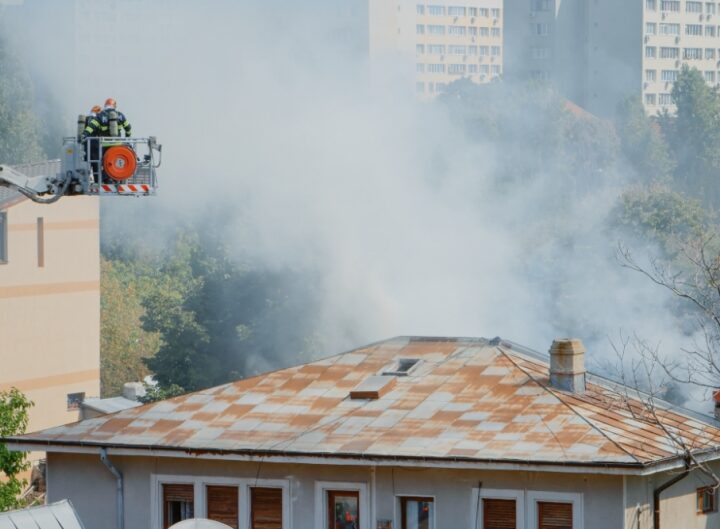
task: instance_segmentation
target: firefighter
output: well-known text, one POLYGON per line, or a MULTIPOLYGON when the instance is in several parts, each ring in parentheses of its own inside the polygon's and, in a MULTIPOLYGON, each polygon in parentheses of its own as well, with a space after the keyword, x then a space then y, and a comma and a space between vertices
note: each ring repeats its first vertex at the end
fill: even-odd
POLYGON ((102 110, 102 108, 98 105, 94 105, 91 110, 89 114, 85 117, 85 122, 86 129, 92 119, 97 117, 98 115, 102 110))
MULTIPOLYGON (((108 98, 105 102, 105 108, 92 118, 91 118, 83 133, 82 139, 89 137, 120 137, 120 129, 124 131, 125 137, 130 137, 131 133, 131 125, 123 113, 116 110, 116 101, 112 98, 108 98)), ((91 160, 93 161, 93 169, 95 174, 99 176, 102 163, 102 157, 104 153, 104 148, 114 145, 111 143, 103 142, 103 149, 100 149, 100 141, 90 139, 91 160)))

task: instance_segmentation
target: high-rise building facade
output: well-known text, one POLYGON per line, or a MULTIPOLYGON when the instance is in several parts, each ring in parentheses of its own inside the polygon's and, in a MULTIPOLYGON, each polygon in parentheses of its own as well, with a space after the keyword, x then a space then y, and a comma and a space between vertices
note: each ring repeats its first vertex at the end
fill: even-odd
POLYGON ((718 15, 719 3, 714 1, 670 0, 506 0, 506 28, 507 32, 506 73, 511 78, 544 78, 554 83, 564 95, 596 114, 610 116, 615 112, 618 103, 630 95, 640 96, 649 114, 673 109, 671 95, 672 87, 683 65, 697 68, 709 84, 715 86, 720 79, 720 19, 718 15))
POLYGON ((422 96, 430 97, 442 91, 451 81, 466 77, 477 83, 486 83, 503 76, 503 63, 504 17, 503 0, 433 0, 429 2, 421 0, 400 0, 396 2, 385 0, 369 0, 369 44, 371 57, 375 60, 392 55, 396 55, 407 70, 405 77, 414 81, 416 91, 422 96))

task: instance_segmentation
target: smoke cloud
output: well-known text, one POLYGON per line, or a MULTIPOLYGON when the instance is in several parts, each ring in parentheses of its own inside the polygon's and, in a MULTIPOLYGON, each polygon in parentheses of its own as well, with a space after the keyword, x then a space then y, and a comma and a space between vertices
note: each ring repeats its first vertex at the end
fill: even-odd
MULTIPOLYGON (((322 311, 317 316, 325 355, 395 335, 499 336, 545 351, 556 336, 583 338, 593 361, 611 357, 609 341, 621 332, 635 333, 676 351, 684 339, 667 307, 668 297, 645 279, 620 267, 615 256, 618 234, 607 230, 607 218, 625 182, 611 175, 586 190, 568 191, 568 181, 549 171, 529 182, 522 179, 497 185, 498 153, 507 146, 475 142, 436 105, 417 102, 408 92, 404 69, 391 59, 371 66, 363 52, 363 30, 353 30, 352 15, 363 11, 352 3, 338 8, 329 1, 158 2, 137 2, 137 26, 126 39, 122 27, 107 27, 107 34, 126 57, 104 64, 100 43, 88 42, 89 63, 77 65, 73 80, 62 76, 58 68, 46 64, 48 47, 73 49, 70 40, 56 39, 47 27, 40 38, 17 38, 40 77, 52 75, 52 82, 72 103, 61 109, 72 125, 72 116, 111 95, 130 119, 136 135, 156 135, 165 147, 158 198, 103 200, 103 227, 129 239, 163 234, 178 223, 192 223, 210 212, 221 220, 212 229, 227 239, 238 260, 263 268, 304 270, 319 277, 322 311), (95 82, 80 69, 112 69, 112 79, 95 82)), ((24 24, 40 23, 26 14, 48 9, 48 2, 26 0, 24 24)), ((21 16, 7 12, 6 24, 21 16)), ((33 34, 30 27, 17 28, 21 34, 33 34)))

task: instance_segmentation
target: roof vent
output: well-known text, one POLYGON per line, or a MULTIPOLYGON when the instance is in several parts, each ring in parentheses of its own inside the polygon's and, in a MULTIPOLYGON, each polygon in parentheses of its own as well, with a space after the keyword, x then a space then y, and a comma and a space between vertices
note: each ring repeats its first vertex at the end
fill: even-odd
POLYGON ((420 359, 401 358, 387 371, 383 372, 383 375, 390 376, 407 376, 417 365, 420 359))
POLYGON ((585 349, 581 340, 575 339, 555 339, 550 349, 550 385, 555 388, 574 393, 584 393, 586 388, 585 377, 584 357, 585 349))
POLYGON ((383 376, 372 376, 363 381, 358 386, 351 390, 349 395, 351 399, 372 399, 377 400, 387 393, 395 386, 397 379, 383 376))

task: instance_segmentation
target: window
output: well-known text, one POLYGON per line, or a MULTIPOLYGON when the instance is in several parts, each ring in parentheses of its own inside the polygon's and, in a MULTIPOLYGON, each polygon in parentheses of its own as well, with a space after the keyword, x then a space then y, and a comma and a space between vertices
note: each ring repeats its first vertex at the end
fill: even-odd
POLYGON ((359 512, 359 491, 339 491, 327 490, 328 524, 328 529, 352 529, 360 527, 359 512))
POLYGON ((416 53, 419 54, 424 54, 425 52, 425 46, 422 44, 417 44, 416 47, 416 53))
POLYGON ((532 0, 531 5, 531 11, 549 11, 551 8, 551 0, 532 0))
POLYGON ((479 10, 479 16, 484 17, 489 17, 489 8, 478 8, 479 10))
POLYGON ((482 529, 515 529, 517 517, 516 508, 516 500, 512 499, 503 499, 483 498, 482 503, 483 524, 482 529))
POLYGON ((282 529, 283 525, 283 491, 279 488, 263 488, 253 487, 251 490, 251 525, 250 529, 282 529))
POLYGON ((67 394, 67 411, 75 410, 79 410, 80 406, 85 399, 85 392, 77 392, 75 393, 71 393, 67 394))
POLYGON ((427 26, 428 32, 429 34, 438 35, 444 35, 445 33, 445 26, 441 25, 429 25, 427 26))
POLYGON ((409 497, 403 497, 400 499, 401 507, 401 529, 435 529, 434 516, 434 504, 432 498, 409 497))
POLYGON ((499 46, 492 46, 491 49, 491 56, 494 57, 499 57, 501 54, 501 47, 499 46))
POLYGON ((532 23, 531 26, 531 34, 538 36, 549 36, 549 25, 546 23, 532 23))
POLYGON ((44 257, 45 257, 44 230, 44 217, 38 217, 37 220, 37 267, 44 267, 45 261, 44 257))
POLYGON ((467 29, 468 34, 472 36, 477 36, 478 34, 478 28, 473 26, 468 26, 467 29))
POLYGON ((648 58, 656 58, 657 54, 657 50, 656 47, 652 46, 647 46, 645 49, 645 57, 648 58))
POLYGON ((428 7, 428 11, 430 15, 440 16, 444 16, 445 14, 445 7, 440 5, 429 5, 428 7))
POLYGON ((234 486, 206 486, 207 504, 207 518, 227 525, 234 529, 238 529, 239 520, 238 513, 238 487, 234 486))
POLYGON ((705 26, 705 36, 708 37, 715 37, 716 35, 716 28, 713 24, 713 26, 705 26))
POLYGON ((680 0, 661 0, 661 10, 664 11, 676 12, 680 12, 680 0))
POLYGON ((652 22, 648 22, 646 23, 645 34, 648 35, 656 35, 657 31, 657 24, 652 22))
POLYGON ((421 24, 417 24, 416 27, 416 34, 424 34, 425 32, 425 26, 421 24))
POLYGON ((7 216, 7 212, 0 212, 0 264, 6 264, 8 261, 8 250, 7 245, 8 231, 7 216))
POLYGON ((545 47, 533 47, 531 50, 531 54, 532 58, 538 60, 542 60, 549 59, 550 55, 550 49, 545 47))
POLYGON ((489 75, 489 65, 480 65, 480 74, 485 76, 489 75))
POLYGON ((424 15, 425 9, 424 5, 419 4, 417 5, 416 6, 416 11, 418 15, 424 15))
POLYGON ((691 13, 702 13, 703 11, 703 6, 702 2, 698 1, 692 1, 688 0, 686 3, 686 12, 691 13))
POLYGON ((427 72, 430 73, 444 73, 445 71, 445 65, 443 64, 428 64, 427 67, 427 72))
POLYGON ((449 6, 448 9, 448 15, 451 16, 458 17, 462 16, 466 16, 466 9, 465 7, 455 6, 449 6))
POLYGON ((706 13, 709 14, 715 14, 716 12, 716 4, 713 2, 706 2, 705 6, 706 8, 706 13))
POLYGON ((705 52, 705 59, 715 59, 716 55, 716 52, 714 48, 706 48, 704 54, 705 52))
POLYGON ((443 45, 433 44, 429 44, 428 47, 428 53, 431 54, 444 54, 445 52, 445 46, 443 45))
POLYGON ((492 28, 491 29, 491 36, 494 37, 501 37, 501 29, 499 28, 494 27, 492 28))
POLYGON ((194 517, 194 488, 193 484, 162 484, 163 498, 163 528, 166 529, 180 521, 194 517))
POLYGON ((537 503, 538 513, 538 529, 573 529, 573 503, 546 502, 541 501, 537 503))
POLYGON ((491 17, 494 18, 500 18, 500 14, 501 10, 498 8, 492 8, 491 11, 491 17))
POLYGON ((716 502, 717 495, 713 487, 703 487, 698 489, 697 490, 697 512, 700 514, 717 511, 717 500, 716 502))
POLYGON ((468 55, 477 55, 478 51, 478 47, 474 45, 470 45, 469 47, 468 45, 468 55))
POLYGON ((677 80, 678 76, 678 71, 676 70, 662 70, 661 76, 661 80, 665 82, 674 82, 677 80))
POLYGON ((491 68, 491 73, 493 77, 498 76, 501 74, 501 67, 498 65, 492 65, 491 68))
POLYGON ((708 71, 704 72, 705 81, 713 85, 715 82, 716 75, 714 71, 708 71))
POLYGON ((680 54, 679 48, 671 47, 660 47, 660 58, 678 59, 680 54))
POLYGON ((435 88, 437 93, 441 93, 445 91, 446 85, 445 83, 435 83, 435 88))
POLYGON ((473 17, 477 17, 478 11, 479 10, 475 7, 470 7, 468 12, 469 16, 473 17))
POLYGON ((490 35, 490 31, 488 27, 480 27, 479 29, 479 33, 481 37, 487 37, 490 35))
POLYGON ((448 54, 453 55, 466 55, 466 46, 462 45, 448 45, 448 54))
POLYGON ((702 59, 702 55, 703 51, 701 48, 685 48, 684 51, 683 58, 687 60, 697 60, 702 59))
POLYGON ((464 64, 451 64, 449 65, 448 66, 448 73, 451 74, 456 75, 460 75, 465 73, 466 67, 464 64))
POLYGON ((662 105, 672 105, 672 97, 670 93, 662 93, 660 94, 659 95, 659 104, 662 105))
POLYGON ((470 64, 468 67, 468 72, 471 74, 477 74, 478 72, 478 65, 476 64, 470 64))
POLYGON ((479 46, 479 54, 482 58, 483 57, 489 56, 489 50, 490 50, 489 46, 479 46))
POLYGON ((648 82, 652 82, 656 81, 657 77, 656 75, 657 71, 655 70, 645 70, 645 80, 648 82))
POLYGON ((702 36, 703 27, 699 24, 686 24, 685 28, 686 28, 685 34, 689 36, 702 36))
POLYGON ((645 94, 645 104, 648 105, 656 105, 657 97, 656 99, 656 94, 645 94))
POLYGON ((680 24, 674 23, 660 23, 659 28, 659 33, 662 35, 674 35, 676 36, 680 34, 680 24))
POLYGON ((451 35, 458 36, 462 36, 466 35, 466 27, 464 26, 458 26, 450 25, 452 26, 448 26, 448 34, 451 35))
POLYGON ((419 73, 424 73, 425 69, 425 65, 422 63, 416 63, 416 72, 419 73))
POLYGON ((656 11, 657 9, 657 0, 646 0, 646 4, 645 2, 646 8, 647 10, 656 11))

